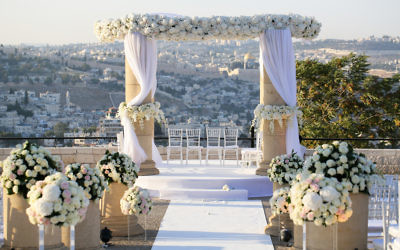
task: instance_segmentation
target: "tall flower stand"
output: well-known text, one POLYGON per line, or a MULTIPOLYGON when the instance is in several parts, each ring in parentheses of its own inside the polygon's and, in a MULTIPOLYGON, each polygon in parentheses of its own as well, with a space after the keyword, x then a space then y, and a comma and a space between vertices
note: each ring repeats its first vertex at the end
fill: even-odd
MULTIPOLYGON (((350 194, 350 196, 352 203, 353 214, 348 221, 327 227, 321 226, 317 226, 313 223, 307 221, 307 235, 306 233, 307 250, 327 250, 334 249, 335 244, 334 242, 336 239, 337 249, 343 250, 367 249, 368 225, 368 206, 369 196, 365 194, 350 194), (337 227, 337 238, 334 234, 335 232, 334 227, 337 227)), ((302 226, 295 226, 294 233, 294 249, 302 249, 302 226)))
MULTIPOLYGON (((280 237, 280 232, 282 227, 283 228, 293 231, 293 223, 291 219, 290 218, 289 214, 285 213, 286 214, 275 215, 271 215, 268 219, 268 224, 265 228, 265 233, 272 236, 280 237)), ((289 187, 289 184, 280 185, 279 183, 274 182, 273 185, 273 191, 275 191, 281 188, 288 187, 289 187)))
POLYGON ((138 224, 138 220, 136 216, 131 215, 129 219, 129 223, 126 215, 122 214, 120 205, 120 201, 125 191, 129 188, 125 185, 120 183, 111 183, 109 186, 110 191, 106 191, 101 202, 100 201, 101 219, 101 228, 106 227, 112 231, 112 236, 128 237, 128 225, 129 227, 129 235, 132 236, 143 234, 144 232, 143 228, 138 224))
MULTIPOLYGON (((94 202, 95 201, 90 201, 85 218, 82 222, 78 223, 75 227, 75 243, 76 249, 96 249, 100 247, 100 213, 99 204, 94 202)), ((62 241, 66 247, 70 247, 70 227, 62 227, 62 241)))
MULTIPOLYGON (((8 195, 6 190, 3 190, 3 206, 4 240, 4 248, 27 249, 38 249, 39 245, 39 233, 38 226, 30 223, 26 210, 29 206, 28 201, 20 195, 8 195)), ((44 244, 46 249, 62 248, 61 235, 61 231, 59 227, 50 225, 45 227, 44 232, 44 244)))

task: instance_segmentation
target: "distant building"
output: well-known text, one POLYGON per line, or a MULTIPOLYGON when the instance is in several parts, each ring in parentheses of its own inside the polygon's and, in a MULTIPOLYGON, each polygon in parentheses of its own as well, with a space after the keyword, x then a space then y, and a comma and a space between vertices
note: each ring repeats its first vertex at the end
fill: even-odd
POLYGON ((47 91, 48 92, 42 93, 40 93, 40 97, 41 101, 48 103, 58 103, 56 104, 60 103, 60 93, 51 93, 47 91))
POLYGON ((118 112, 117 108, 112 107, 111 109, 110 107, 106 113, 105 117, 101 117, 99 123, 99 131, 100 135, 109 137, 116 136, 117 134, 123 130, 121 123, 119 118, 116 118, 117 110, 118 112))

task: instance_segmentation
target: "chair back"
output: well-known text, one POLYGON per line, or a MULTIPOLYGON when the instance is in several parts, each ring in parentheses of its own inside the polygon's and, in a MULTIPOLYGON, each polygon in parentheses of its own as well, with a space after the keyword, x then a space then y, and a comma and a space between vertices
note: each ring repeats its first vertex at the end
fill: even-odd
POLYGON ((256 143, 256 150, 261 151, 261 147, 262 143, 263 135, 261 132, 257 132, 256 143))
POLYGON ((234 128, 227 128, 225 129, 224 130, 224 147, 233 147, 239 145, 237 144, 238 138, 238 129, 234 128))
POLYGON ((200 135, 201 130, 199 129, 186 129, 186 135, 187 143, 187 147, 200 147, 200 135))
POLYGON ((207 147, 220 147, 220 146, 221 128, 210 128, 208 127, 206 131, 207 137, 207 147))
POLYGON ((397 196, 398 194, 396 182, 394 176, 390 175, 385 175, 385 183, 382 184, 378 183, 373 183, 370 191, 371 195, 370 194, 369 209, 369 219, 376 220, 384 220, 383 215, 384 209, 387 213, 385 218, 390 221, 395 220, 397 221, 398 217, 398 200, 397 196), (386 211, 387 205, 390 209, 386 211))
POLYGON ((183 129, 176 129, 168 128, 168 136, 169 146, 172 147, 182 147, 183 135, 183 129))

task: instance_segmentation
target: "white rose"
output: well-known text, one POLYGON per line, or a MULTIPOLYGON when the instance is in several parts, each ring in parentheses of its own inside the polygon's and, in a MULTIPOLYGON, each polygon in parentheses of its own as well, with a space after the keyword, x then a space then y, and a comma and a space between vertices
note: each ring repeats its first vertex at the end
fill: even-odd
POLYGON ((339 166, 336 170, 338 174, 344 174, 344 167, 343 166, 339 166))
POLYGON ((355 195, 356 194, 359 193, 359 189, 358 185, 354 185, 352 191, 355 195))
POLYGON ((327 172, 330 176, 332 176, 336 175, 336 170, 333 168, 329 168, 327 172))
POLYGON ((309 192, 303 197, 302 201, 305 207, 309 209, 314 210, 314 211, 319 209, 320 208, 322 204, 322 200, 321 196, 313 192, 309 192))
POLYGON ((360 178, 356 175, 353 175, 351 178, 352 183, 357 184, 360 182, 360 178))
POLYGON ((43 199, 47 200, 48 201, 56 201, 59 197, 61 193, 59 186, 54 184, 48 184, 50 185, 46 185, 43 189, 43 199))
POLYGON ((328 167, 332 167, 336 165, 335 161, 331 159, 329 159, 326 163, 328 167))
POLYGON ((14 185, 12 189, 13 193, 17 194, 19 190, 18 186, 16 185, 15 187, 14 185))
POLYGON ((320 194, 323 200, 329 202, 330 202, 339 198, 340 196, 340 194, 334 187, 330 186, 326 186, 320 190, 320 194))
POLYGON ((346 155, 341 155, 339 159, 341 161, 339 162, 346 163, 347 163, 348 159, 346 155))
POLYGON ((40 215, 44 216, 48 216, 52 214, 53 210, 53 205, 52 203, 47 201, 42 198, 38 200, 34 203, 36 210, 40 215))
POLYGON ((328 157, 330 155, 331 151, 330 149, 324 149, 322 153, 324 155, 322 156, 328 157))
POLYGON ((312 158, 316 163, 320 158, 320 156, 318 154, 314 154, 312 157, 312 158))

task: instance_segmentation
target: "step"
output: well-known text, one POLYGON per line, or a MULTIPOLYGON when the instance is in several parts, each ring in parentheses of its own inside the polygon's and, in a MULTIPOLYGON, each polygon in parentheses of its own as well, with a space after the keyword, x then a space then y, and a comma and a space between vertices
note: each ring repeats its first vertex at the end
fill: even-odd
POLYGON ((164 189, 159 191, 159 196, 161 199, 174 200, 214 200, 239 201, 248 200, 248 191, 243 189, 235 189, 227 191, 220 189, 186 189, 170 188, 168 189, 164 189))

